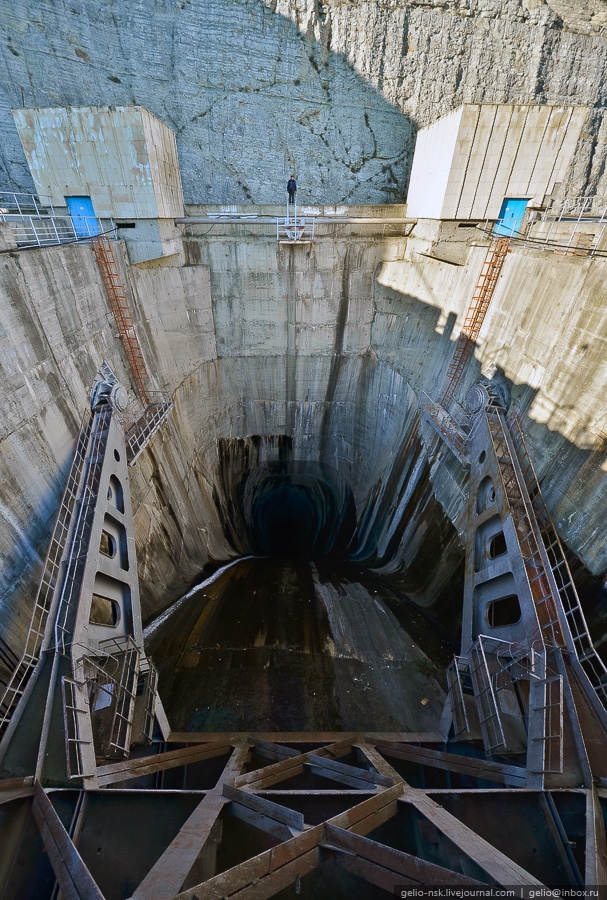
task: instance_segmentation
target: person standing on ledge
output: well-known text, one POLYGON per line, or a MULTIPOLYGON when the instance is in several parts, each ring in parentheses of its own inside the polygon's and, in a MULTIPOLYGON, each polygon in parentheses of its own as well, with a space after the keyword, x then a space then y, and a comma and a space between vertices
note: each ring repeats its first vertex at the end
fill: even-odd
POLYGON ((297 184, 293 173, 287 183, 288 201, 289 204, 295 204, 295 197, 297 190, 297 184))

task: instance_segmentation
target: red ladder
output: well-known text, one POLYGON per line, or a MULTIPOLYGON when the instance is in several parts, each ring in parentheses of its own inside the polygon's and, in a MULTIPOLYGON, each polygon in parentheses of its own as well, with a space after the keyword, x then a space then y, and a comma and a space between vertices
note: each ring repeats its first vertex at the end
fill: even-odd
POLYGON ((145 407, 149 404, 148 396, 145 386, 148 374, 142 352, 134 326, 125 289, 110 240, 105 235, 95 235, 91 241, 95 257, 101 274, 108 300, 118 328, 118 334, 123 344, 131 371, 135 388, 138 395, 145 407))
POLYGON ((453 398, 472 353, 507 253, 510 242, 509 236, 491 239, 475 290, 468 308, 460 335, 457 340, 453 356, 445 377, 448 382, 442 400, 442 406, 446 408, 453 398))

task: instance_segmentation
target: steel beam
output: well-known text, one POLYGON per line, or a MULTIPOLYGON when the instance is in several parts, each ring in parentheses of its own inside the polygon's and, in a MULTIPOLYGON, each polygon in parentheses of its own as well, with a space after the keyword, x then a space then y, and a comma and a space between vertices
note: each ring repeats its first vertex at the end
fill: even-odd
POLYGON ((54 872, 65 900, 105 900, 100 891, 39 782, 35 782, 34 789, 33 814, 54 872))
POLYGON ((318 749, 313 752, 303 753, 296 756, 287 758, 265 768, 256 770, 236 778, 235 785, 243 790, 254 791, 263 789, 302 773, 304 764, 310 762, 311 757, 322 757, 329 760, 334 759, 339 756, 347 755, 352 745, 353 739, 349 737, 342 740, 318 749))
POLYGON ((601 885, 607 885, 607 846, 605 830, 605 823, 600 801, 595 788, 587 790, 586 820, 585 871, 584 885, 588 886, 601 885))
POLYGON ((324 825, 319 825, 278 846, 271 849, 177 895, 174 900, 228 900, 235 895, 241 900, 265 900, 296 881, 298 877, 303 877, 316 869, 319 862, 319 845, 324 833, 324 825))
POLYGON ((228 800, 222 793, 225 784, 230 784, 245 765, 249 750, 249 746, 238 746, 234 751, 222 773, 217 786, 207 793, 182 827, 177 835, 140 884, 132 895, 133 900, 165 900, 179 892, 188 875, 210 838, 219 816, 228 800))
POLYGON ((375 746, 380 751, 388 756, 424 765, 462 774, 511 786, 524 787, 526 782, 526 773, 524 768, 495 762, 482 760, 427 748, 408 745, 384 742, 378 742, 375 746))
POLYGON ((100 787, 147 775, 200 761, 217 757, 230 752, 231 744, 222 742, 198 744, 189 747, 147 756, 142 758, 122 760, 116 763, 101 766, 97 768, 97 774, 100 787))
POLYGON ((415 807, 422 815, 435 825, 442 834, 450 840, 488 874, 498 885, 523 886, 542 885, 537 879, 425 794, 421 790, 406 788, 405 793, 400 802, 408 803, 415 807))
POLYGON ((281 825, 281 829, 275 829, 271 833, 281 832, 277 835, 282 840, 289 839, 304 830, 304 819, 303 814, 265 798, 243 791, 228 784, 223 784, 223 796, 232 801, 232 805, 238 806, 247 810, 246 820, 255 826, 255 816, 263 817, 281 825), (255 814, 252 819, 249 813, 255 814))
MULTIPOLYGON (((382 868, 393 879, 389 891, 393 890, 395 884, 401 879, 406 882, 425 885, 478 885, 482 883, 454 871, 399 850, 380 844, 327 823, 326 828, 326 842, 321 846, 333 849, 343 856, 343 852, 354 854, 363 864, 371 863, 382 868)), ((361 877, 365 878, 364 864, 361 870, 361 877)))

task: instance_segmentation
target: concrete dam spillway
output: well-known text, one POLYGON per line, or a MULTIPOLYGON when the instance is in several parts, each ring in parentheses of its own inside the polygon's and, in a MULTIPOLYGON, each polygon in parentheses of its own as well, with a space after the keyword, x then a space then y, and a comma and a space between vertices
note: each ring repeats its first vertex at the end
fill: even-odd
MULTIPOLYGON (((129 472, 146 651, 158 666, 160 695, 172 729, 159 754, 190 753, 188 767, 138 778, 137 759, 149 760, 149 745, 132 749, 129 773, 98 771, 127 790, 92 790, 122 798, 124 823, 143 829, 139 804, 152 788, 154 809, 145 852, 115 831, 117 819, 104 806, 84 816, 79 851, 105 896, 128 896, 135 883, 175 862, 169 847, 193 810, 166 807, 178 782, 193 803, 201 786, 208 797, 232 744, 255 732, 249 767, 269 763, 264 753, 322 752, 327 740, 355 741, 361 729, 386 742, 408 735, 415 743, 361 748, 375 752, 373 774, 387 757, 410 784, 444 789, 433 756, 419 763, 419 754, 440 753, 436 729, 445 702, 444 668, 455 651, 448 633, 458 635, 463 592, 461 526, 466 514, 466 473, 419 414, 419 398, 442 377, 453 353, 455 320, 465 309, 488 249, 482 238, 467 249, 467 261, 459 266, 419 254, 411 260, 411 225, 376 225, 317 225, 313 246, 277 246, 275 228, 238 222, 187 226, 184 241, 187 264, 131 265, 121 244, 115 250, 148 367, 160 388, 176 384, 171 412, 129 472), (120 839, 132 848, 117 871, 98 863, 90 840, 102 828, 102 861, 120 839), (209 579, 203 563, 231 560, 232 568, 209 579), (418 759, 394 757, 410 746, 418 759), (101 822, 109 813, 111 834, 101 822)), ((43 466, 50 452, 34 454, 30 444, 62 447, 66 473, 94 369, 105 358, 123 384, 131 379, 89 244, 12 251, 2 257, 4 284, 12 284, 11 327, 49 363, 27 369, 27 382, 46 398, 38 413, 16 429, 22 451, 12 456, 17 481, 30 485, 32 460, 43 466), (69 373, 70 391, 47 392, 69 373), (62 301, 48 303, 49 287, 62 301)), ((482 347, 466 378, 472 384, 488 361, 503 360, 501 380, 522 407, 541 409, 538 390, 515 373, 530 372, 527 341, 564 340, 562 304, 569 297, 568 327, 578 342, 594 327, 603 263, 601 258, 550 255, 514 244, 506 259, 486 321, 482 347), (528 319, 529 338, 515 346, 509 339, 530 307, 515 286, 543 283, 547 264, 556 298, 528 319)), ((542 481, 555 514, 593 455, 530 415, 524 426, 545 471, 542 481)), ((353 773, 366 772, 352 749, 333 763, 340 771, 305 762, 303 780, 281 781, 269 795, 285 803, 288 790, 307 791, 312 783, 329 815, 342 814, 346 801, 332 779, 345 777, 351 799, 370 797, 353 773)), ((504 845, 486 812, 475 827, 533 876, 550 882, 547 867, 558 862, 541 809, 527 806, 525 839, 504 845), (536 847, 541 834, 543 868, 518 849, 536 847)), ((418 826, 388 824, 371 832, 374 839, 448 869, 444 878, 486 877, 462 850, 402 836, 418 826)), ((257 829, 223 814, 224 841, 211 843, 215 873, 208 885, 236 871, 244 856, 268 850, 257 829)), ((301 878, 301 890, 318 890, 323 897, 382 890, 351 874, 324 868, 301 878)), ((7 784, 21 783, 37 765, 28 743, 3 757, 7 784)), ((62 738, 51 727, 43 778, 61 783, 62 738)), ((601 391, 601 375, 575 373, 579 416, 601 391)), ((503 776, 443 760, 458 791, 479 778, 503 776)), ((579 834, 579 811, 567 791, 555 795, 567 835, 579 834)), ((595 589, 586 609, 597 644, 601 638, 600 597, 586 556, 586 584, 595 589)), ((464 814, 462 842, 468 843, 474 809, 453 807, 449 794, 440 794, 440 808, 455 820, 464 814)), ((601 512, 600 495, 588 479, 585 528, 594 529, 601 512)), ((545 350, 546 381, 563 390, 562 359, 545 350)), ((18 648, 20 620, 7 605, 5 640, 18 648)), ((577 540, 581 560, 588 531, 571 527, 570 546, 577 540)), ((510 834, 522 829, 519 807, 509 806, 510 834)), ((203 883, 207 876, 191 862, 191 884, 203 883)), ((20 890, 28 878, 13 871, 8 883, 20 890)), ((310 823, 322 813, 300 802, 310 823)), ((554 870, 566 882, 567 867, 554 870)), ((53 488, 58 497, 66 475, 53 488)), ((232 799, 230 811, 245 809, 232 799)))
POLYGON ((158 0, 153 10, 130 0, 45 4, 33 14, 6 0, 0 106, 0 871, 0 900, 136 900, 385 899, 409 887, 421 898, 437 887, 481 891, 580 890, 607 883, 607 547, 604 518, 607 477, 605 378, 607 239, 604 86, 607 81, 607 19, 602 0, 450 0, 446 3, 315 0, 158 0), (297 176, 296 203, 286 204, 286 178, 297 176))
MULTIPOLYGON (((205 729, 205 696, 218 693, 222 669, 233 669, 231 681, 209 712, 209 723, 222 721, 220 731, 253 730, 418 729, 441 714, 442 688, 435 682, 433 664, 411 642, 405 613, 399 623, 388 605, 377 611, 382 598, 360 571, 346 576, 352 587, 316 576, 307 560, 323 569, 323 562, 395 567, 408 544, 401 539, 404 528, 424 532, 416 539, 421 560, 409 584, 433 582, 444 607, 455 588, 440 578, 429 543, 457 543, 455 531, 436 501, 421 452, 417 400, 406 379, 367 350, 349 355, 339 351, 347 341, 353 348, 367 346, 356 321, 349 326, 351 294, 359 305, 366 289, 355 280, 369 282, 385 247, 363 235, 350 235, 339 240, 317 238, 316 256, 303 247, 287 246, 276 255, 275 235, 249 235, 244 272, 233 259, 244 243, 229 225, 209 250, 222 259, 217 277, 226 279, 225 318, 215 339, 222 346, 221 359, 199 369, 184 383, 185 396, 175 395, 193 435, 194 468, 212 483, 196 493, 190 479, 188 499, 212 535, 217 563, 239 554, 286 558, 282 565, 264 569, 282 606, 277 610, 264 608, 254 566, 249 580, 238 574, 246 564, 226 574, 236 584, 223 601, 229 630, 217 635, 205 621, 213 610, 194 598, 205 625, 198 648, 191 648, 190 627, 180 626, 180 690, 188 695, 190 719, 174 719, 173 728, 188 731, 192 722, 205 729), (290 717, 274 719, 262 702, 261 675, 279 707, 292 692, 290 717), (242 616, 257 618, 254 633, 247 633, 240 648, 235 626, 242 616), (299 320, 305 307, 325 320, 322 327, 299 320), (296 709, 296 697, 317 695, 310 712, 296 709), (316 691, 305 688, 318 668, 325 681, 316 691), (305 646, 305 634, 322 626, 311 648, 305 646), (301 338, 290 335, 292 320, 308 346, 300 349, 301 338), (335 321, 327 321, 327 298, 332 297, 335 321), (263 271, 272 252, 274 273, 263 271), (244 319, 234 315, 233 304, 240 304, 244 319), (302 599, 310 592, 315 599, 311 606, 302 599), (214 667, 208 658, 213 652, 219 660, 214 667), (321 295, 310 304, 310 290, 321 295), (207 402, 220 414, 208 414, 207 402), (251 289, 260 297, 251 304, 251 289), (261 297, 260 280, 267 282, 261 297)), ((163 663, 170 618, 153 640, 162 693, 177 679, 172 655, 163 663)), ((196 261, 200 245, 193 237, 188 246, 193 277, 204 268, 196 261)), ((183 531, 186 525, 165 491, 175 492, 177 484, 161 488, 183 531)), ((192 545, 189 581, 201 577, 192 545)), ((158 606, 166 607, 166 591, 158 582, 158 606)), ((431 634, 426 640, 433 649, 442 642, 431 634)), ((182 350, 188 332, 174 335, 182 350)), ((158 459, 159 478, 165 481, 164 464, 158 459)), ((163 295, 159 296, 159 315, 163 317, 163 295)))

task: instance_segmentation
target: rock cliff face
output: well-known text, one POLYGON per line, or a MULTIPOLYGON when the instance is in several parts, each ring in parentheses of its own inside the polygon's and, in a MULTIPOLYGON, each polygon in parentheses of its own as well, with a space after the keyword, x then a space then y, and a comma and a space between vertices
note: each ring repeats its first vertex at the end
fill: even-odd
POLYGON ((380 4, 373 0, 158 0, 153 4, 128 0, 108 0, 101 6, 93 0, 43 0, 25 14, 21 0, 5 0, 0 28, 0 190, 33 189, 10 109, 23 106, 143 105, 176 131, 187 202, 259 203, 276 201, 291 170, 300 177, 300 199, 311 202, 390 203, 405 199, 416 130, 465 102, 574 103, 592 107, 565 185, 571 195, 589 191, 607 195, 607 125, 601 125, 607 90, 607 3, 603 0, 391 0, 380 4))

